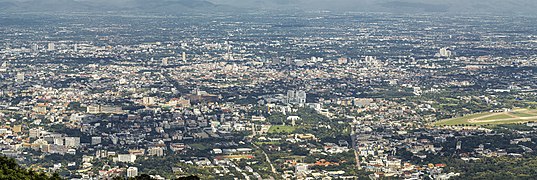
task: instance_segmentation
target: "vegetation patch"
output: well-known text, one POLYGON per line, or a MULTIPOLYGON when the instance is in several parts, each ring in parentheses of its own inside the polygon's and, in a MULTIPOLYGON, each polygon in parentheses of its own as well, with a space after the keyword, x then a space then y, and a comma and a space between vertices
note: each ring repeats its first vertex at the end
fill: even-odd
POLYGON ((275 134, 288 134, 293 133, 296 129, 296 128, 292 126, 280 125, 274 125, 276 126, 271 126, 268 132, 268 133, 275 134))

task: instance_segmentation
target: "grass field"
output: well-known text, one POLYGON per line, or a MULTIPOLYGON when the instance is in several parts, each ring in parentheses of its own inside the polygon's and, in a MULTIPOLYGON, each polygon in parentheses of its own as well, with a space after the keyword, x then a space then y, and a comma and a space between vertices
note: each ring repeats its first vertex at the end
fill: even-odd
POLYGON ((497 114, 499 115, 495 115, 482 118, 477 118, 480 120, 491 120, 506 119, 511 118, 513 117, 506 114, 497 114))
POLYGON ((503 112, 493 113, 489 112, 483 113, 479 113, 456 118, 448 119, 439 121, 433 124, 435 125, 440 126, 470 125, 490 125, 507 124, 522 123, 532 121, 537 121, 537 110, 517 109, 511 112, 503 112))
POLYGON ((268 133, 277 133, 275 134, 282 133, 288 133, 288 134, 293 132, 297 129, 295 127, 282 125, 274 125, 273 127, 272 125, 268 131, 268 133))

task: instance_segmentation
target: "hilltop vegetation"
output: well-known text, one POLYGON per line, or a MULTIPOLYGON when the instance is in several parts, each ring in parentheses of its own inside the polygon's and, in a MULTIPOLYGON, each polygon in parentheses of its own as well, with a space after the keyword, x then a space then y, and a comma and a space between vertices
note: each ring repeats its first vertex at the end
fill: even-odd
POLYGON ((7 180, 18 180, 22 179, 31 180, 59 180, 61 179, 58 174, 49 175, 41 172, 37 172, 22 167, 13 159, 7 157, 1 156, 0 157, 0 179, 7 180))

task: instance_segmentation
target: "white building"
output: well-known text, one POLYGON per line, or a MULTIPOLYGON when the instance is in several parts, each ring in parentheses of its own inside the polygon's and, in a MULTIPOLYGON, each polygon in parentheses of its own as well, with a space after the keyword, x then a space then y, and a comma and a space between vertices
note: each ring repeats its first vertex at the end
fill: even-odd
POLYGON ((91 142, 92 145, 96 145, 101 144, 102 140, 102 138, 100 137, 92 137, 91 142))
POLYGON ((115 161, 122 162, 127 162, 134 163, 136 159, 136 155, 130 154, 118 154, 117 160, 115 161))
POLYGON ((127 170, 127 176, 128 178, 132 178, 138 176, 138 168, 136 167, 129 167, 127 170))
POLYGON ((24 72, 21 72, 17 73, 15 81, 18 82, 24 82, 25 80, 25 73, 24 72))
POLYGON ((155 104, 155 98, 153 97, 145 97, 141 100, 143 101, 142 103, 147 106, 150 106, 155 104))
POLYGON ((65 146, 66 146, 70 148, 78 148, 80 145, 80 137, 65 137, 65 144, 64 142, 65 146))
POLYGON ((49 42, 51 43, 48 43, 48 49, 46 50, 50 51, 54 51, 55 49, 55 44, 53 42, 49 42))
POLYGON ((164 151, 163 148, 159 147, 153 147, 148 149, 148 154, 151 156, 162 156, 164 155, 164 151))
POLYGON ((441 48, 439 52, 439 56, 442 57, 451 57, 452 55, 452 51, 448 48, 441 48))

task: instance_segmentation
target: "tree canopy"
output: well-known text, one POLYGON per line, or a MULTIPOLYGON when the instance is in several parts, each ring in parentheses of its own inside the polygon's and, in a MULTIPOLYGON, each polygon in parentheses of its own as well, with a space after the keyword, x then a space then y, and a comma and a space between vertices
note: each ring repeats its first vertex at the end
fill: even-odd
POLYGON ((9 180, 18 180, 22 179, 33 180, 59 180, 61 179, 58 174, 54 174, 51 176, 41 172, 36 172, 32 170, 29 170, 20 166, 15 160, 7 157, 1 156, 0 157, 0 179, 9 180))

